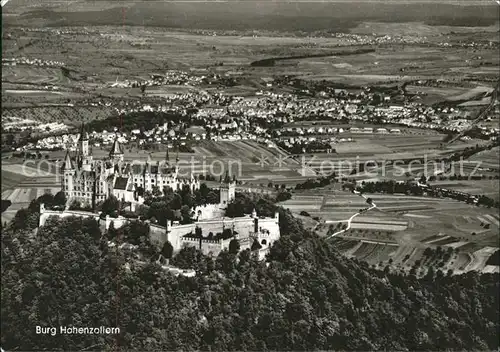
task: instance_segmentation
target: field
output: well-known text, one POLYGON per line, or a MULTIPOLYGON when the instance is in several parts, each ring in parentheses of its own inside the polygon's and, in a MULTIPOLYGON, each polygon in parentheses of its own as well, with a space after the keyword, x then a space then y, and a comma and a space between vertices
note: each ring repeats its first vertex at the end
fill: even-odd
POLYGON ((2 192, 2 200, 9 200, 13 203, 6 211, 2 213, 2 223, 6 221, 10 221, 18 210, 29 205, 32 200, 37 198, 46 193, 50 193, 55 194, 62 189, 54 170, 49 171, 47 165, 40 167, 34 167, 34 165, 17 163, 11 163, 2 159, 2 170, 1 174, 2 192))
MULTIPOLYGON (((22 117, 30 115, 42 121, 69 121, 106 118, 112 112, 104 107, 94 108, 87 105, 88 100, 106 98, 138 101, 141 97, 139 88, 109 88, 115 80, 140 80, 169 69, 222 74, 236 72, 244 79, 238 86, 226 89, 228 93, 262 90, 262 77, 292 75, 309 80, 326 80, 360 87, 367 85, 397 85, 418 80, 435 80, 445 75, 448 82, 445 88, 407 86, 408 90, 428 90, 421 98, 430 102, 475 99, 491 90, 491 79, 497 77, 498 57, 495 47, 474 49, 474 58, 470 58, 469 48, 459 46, 465 41, 474 41, 476 33, 481 33, 481 41, 497 42, 498 18, 487 6, 463 6, 436 5, 433 12, 446 14, 434 24, 425 20, 431 5, 421 6, 363 2, 352 5, 348 3, 265 3, 237 2, 227 6, 222 3, 169 2, 160 6, 156 2, 140 1, 120 3, 104 1, 74 1, 67 3, 44 1, 45 11, 27 13, 41 4, 35 3, 22 5, 26 1, 20 0, 5 7, 3 18, 3 32, 10 34, 3 38, 2 53, 4 58, 23 57, 60 61, 72 72, 66 76, 60 67, 39 67, 30 65, 2 66, 3 114, 22 117), (373 53, 292 60, 274 67, 250 67, 250 62, 271 57, 292 56, 315 53, 321 54, 352 47, 376 49, 373 53), (403 42, 373 44, 374 38, 389 33, 402 38, 403 42), (57 25, 64 27, 66 22, 83 33, 65 33, 57 30, 57 25), (351 31, 361 38, 335 37, 335 31, 351 31), (38 26, 48 30, 36 32, 23 31, 18 26, 38 26), (398 23, 387 22, 389 13, 398 13, 398 23), (442 46, 444 36, 453 49, 442 46), (366 15, 359 15, 359 8, 366 8, 366 15), (258 16, 249 16, 248 11, 258 11, 258 16), (68 108, 68 101, 80 108, 68 108), (318 34, 313 38, 308 38, 305 33, 318 34), (472 12, 478 14, 471 23, 472 12), (300 7, 302 14, 298 16, 296 12, 300 7), (415 8, 409 13, 408 6, 415 8)), ((175 92, 184 92, 199 88, 173 85, 150 90, 149 96, 160 98, 175 92)))
MULTIPOLYGON (((332 147, 336 152, 329 154, 323 153, 307 154, 298 159, 319 175, 328 175, 334 172, 341 175, 359 180, 383 180, 387 179, 404 180, 408 179, 407 171, 414 177, 420 176, 426 172, 428 176, 443 170, 441 163, 434 163, 433 159, 446 157, 461 149, 484 144, 484 141, 477 140, 461 141, 448 146, 442 144, 445 136, 435 132, 411 129, 402 129, 401 134, 353 133, 346 132, 337 134, 337 138, 346 139, 350 138, 352 141, 334 143, 332 147), (366 171, 351 175, 353 169, 359 170, 363 166, 366 171), (403 165, 404 160, 412 161, 412 165, 403 165), (416 160, 421 158, 428 161, 424 163, 416 160), (378 163, 379 167, 373 167, 374 163, 378 163)), ((463 161, 464 169, 470 168, 470 172, 474 170, 477 163, 473 161, 463 161)), ((339 127, 339 125, 328 125, 319 123, 317 127, 339 127)), ((367 125, 375 129, 388 126, 378 125, 367 125)), ((301 127, 308 127, 306 124, 301 127)))
MULTIPOLYGON (((371 265, 390 265, 401 270, 408 271, 418 260, 424 268, 433 265, 446 270, 450 269, 457 273, 472 270, 494 270, 484 266, 488 256, 482 253, 490 248, 498 248, 499 224, 500 218, 494 209, 475 207, 453 200, 401 195, 373 194, 364 194, 376 203, 376 208, 360 214, 352 220, 350 229, 333 238, 339 249, 344 255, 367 261, 371 265), (428 247, 434 249, 438 247, 454 249, 454 253, 447 262, 441 265, 437 259, 425 259, 424 250, 428 247)), ((315 218, 317 222, 315 230, 326 237, 340 229, 352 215, 367 207, 366 200, 358 195, 340 190, 335 186, 319 190, 295 191, 291 199, 279 204, 295 213, 305 210, 311 218, 315 218)))

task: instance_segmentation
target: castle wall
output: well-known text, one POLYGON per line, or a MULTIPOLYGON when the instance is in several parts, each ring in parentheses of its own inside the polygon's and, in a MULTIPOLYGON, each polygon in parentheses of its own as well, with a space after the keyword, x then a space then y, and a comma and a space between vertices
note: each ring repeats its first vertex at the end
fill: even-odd
POLYGON ((222 218, 224 215, 224 209, 222 209, 220 204, 208 204, 206 205, 198 206, 194 208, 195 216, 198 220, 199 221, 222 218))
POLYGON ((122 227, 129 222, 129 219, 123 217, 113 218, 108 215, 106 216, 105 225, 105 229, 108 230, 110 226, 111 222, 113 222, 113 225, 115 229, 121 228, 122 227))
MULTIPOLYGON (((200 248, 200 240, 195 238, 184 238, 184 236, 190 233, 195 233, 196 227, 200 227, 204 236, 206 236, 211 232, 215 235, 224 231, 224 229, 230 229, 237 232, 236 237, 240 243, 241 251, 251 247, 256 237, 262 247, 259 253, 259 258, 264 258, 269 248, 274 242, 280 238, 279 220, 278 213, 272 218, 255 218, 248 216, 237 218, 229 218, 209 219, 196 222, 192 224, 178 225, 173 225, 170 221, 166 228, 155 224, 150 224, 150 234, 151 242, 161 248, 167 240, 173 245, 174 253, 179 251, 186 246, 193 246, 200 249, 204 253, 216 256, 224 249, 228 249, 231 239, 223 240, 212 240, 202 239, 200 248), (255 221, 257 221, 257 228, 255 228, 255 221)), ((46 210, 42 204, 40 207, 40 219, 39 226, 43 226, 50 216, 56 216, 62 218, 72 216, 94 218, 99 221, 99 214, 89 212, 77 211, 58 211, 46 210)), ((107 216, 105 220, 100 221, 106 231, 108 229, 112 221, 115 228, 120 228, 132 220, 123 217, 113 218, 107 216)), ((215 205, 207 206, 209 210, 216 210, 215 205)))
POLYGON ((58 211, 48 210, 44 209, 42 204, 40 211, 39 226, 44 226, 46 222, 49 217, 54 216, 61 218, 71 217, 71 216, 87 218, 93 218, 97 221, 99 221, 99 215, 94 213, 89 212, 77 211, 65 210, 67 211, 58 211))
POLYGON ((194 247, 198 249, 203 253, 207 255, 211 255, 215 257, 219 255, 219 253, 225 249, 228 249, 231 239, 223 240, 210 240, 202 239, 202 240, 195 238, 181 238, 182 247, 194 247))
POLYGON ((194 233, 195 231, 196 224, 185 224, 187 225, 183 225, 171 226, 170 231, 167 237, 174 249, 174 252, 180 251, 182 248, 182 237, 187 234, 192 233, 190 232, 194 233))

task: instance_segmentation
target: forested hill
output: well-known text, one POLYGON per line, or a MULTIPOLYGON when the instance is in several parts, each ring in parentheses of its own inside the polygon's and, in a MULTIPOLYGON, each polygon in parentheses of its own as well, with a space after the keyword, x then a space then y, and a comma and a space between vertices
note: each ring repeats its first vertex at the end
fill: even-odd
POLYGON ((494 350, 499 347, 498 332, 499 275, 470 273, 458 276, 448 276, 431 271, 424 279, 371 269, 363 263, 343 258, 329 242, 305 231, 289 213, 281 211, 282 239, 274 245, 266 263, 258 262, 247 251, 236 255, 224 252, 214 261, 193 250, 183 250, 174 261, 179 265, 189 265, 197 268, 198 276, 191 278, 173 276, 154 264, 132 264, 128 270, 123 264, 131 255, 124 252, 117 252, 102 243, 99 229, 95 221, 76 219, 56 220, 40 230, 34 240, 28 232, 7 230, 2 234, 1 345, 5 350, 111 350, 117 346, 122 350, 198 350, 207 351, 236 350, 473 350, 494 350), (120 336, 84 335, 35 335, 36 325, 45 326, 63 325, 120 327, 120 336))

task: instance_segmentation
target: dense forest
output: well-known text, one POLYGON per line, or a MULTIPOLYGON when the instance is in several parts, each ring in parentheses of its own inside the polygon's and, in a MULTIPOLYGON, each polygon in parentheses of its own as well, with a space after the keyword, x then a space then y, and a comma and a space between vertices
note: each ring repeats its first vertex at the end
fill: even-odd
MULTIPOLYGON (((51 219, 35 233, 31 230, 10 226, 2 233, 1 346, 7 350, 111 350, 117 347, 124 350, 354 350, 491 350, 499 348, 499 288, 498 275, 470 273, 453 277, 432 269, 421 279, 391 271, 388 267, 383 271, 378 271, 361 262, 344 258, 336 251, 334 244, 308 231, 287 211, 280 209, 280 224, 282 237, 272 248, 265 262, 259 262, 250 251, 234 252, 224 251, 216 258, 209 258, 192 248, 183 250, 171 260, 174 265, 196 269, 196 277, 174 276, 156 263, 154 252, 149 260, 138 261, 132 250, 109 247, 96 221, 77 218, 51 219), (35 327, 63 326, 120 327, 120 335, 36 335, 35 327)), ((143 243, 147 233, 141 230, 143 243)))

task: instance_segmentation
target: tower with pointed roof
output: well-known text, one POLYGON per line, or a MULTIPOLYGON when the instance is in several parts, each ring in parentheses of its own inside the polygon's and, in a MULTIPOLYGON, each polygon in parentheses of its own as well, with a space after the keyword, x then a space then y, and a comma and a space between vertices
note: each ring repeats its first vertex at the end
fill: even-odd
POLYGON ((123 149, 119 141, 118 142, 118 137, 116 136, 109 154, 109 158, 113 161, 116 162, 123 162, 124 158, 124 154, 123 149))
POLYGON ((90 152, 89 145, 89 137, 87 132, 83 123, 81 124, 80 134, 78 142, 78 150, 77 161, 78 167, 85 171, 91 171, 92 160, 92 156, 90 152))
POLYGON ((89 136, 85 128, 84 123, 82 123, 80 131, 80 134, 78 142, 78 151, 81 157, 86 157, 90 155, 89 146, 89 136))
POLYGON ((62 170, 63 175, 62 186, 62 190, 65 194, 68 200, 74 189, 74 179, 76 170, 70 154, 69 149, 68 150, 65 157, 64 164, 62 170))
POLYGON ((220 188, 220 204, 225 207, 226 206, 235 199, 235 189, 236 183, 234 179, 232 181, 230 177, 229 178, 229 173, 227 170, 224 178, 221 183, 220 188))

